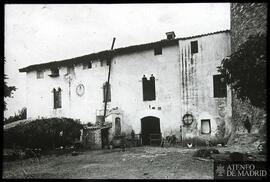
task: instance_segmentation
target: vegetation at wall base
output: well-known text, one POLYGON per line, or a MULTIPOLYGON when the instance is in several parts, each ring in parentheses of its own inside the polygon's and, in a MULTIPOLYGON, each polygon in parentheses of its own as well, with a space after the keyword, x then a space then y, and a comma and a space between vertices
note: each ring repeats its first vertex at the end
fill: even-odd
POLYGON ((266 39, 266 34, 258 34, 256 35, 252 35, 248 38, 246 42, 240 45, 238 50, 230 55, 231 56, 222 60, 221 66, 217 67, 227 85, 230 85, 236 94, 238 98, 244 101, 247 100, 254 106, 266 110, 266 39))
POLYGON ((4 131, 4 148, 11 148, 18 147, 23 149, 28 148, 33 148, 31 149, 39 148, 44 151, 54 149, 60 146, 69 146, 73 144, 76 139, 79 139, 80 135, 80 131, 83 127, 79 120, 74 120, 70 118, 46 118, 42 119, 38 119, 30 122, 26 124, 20 124, 12 128, 8 129, 4 131))

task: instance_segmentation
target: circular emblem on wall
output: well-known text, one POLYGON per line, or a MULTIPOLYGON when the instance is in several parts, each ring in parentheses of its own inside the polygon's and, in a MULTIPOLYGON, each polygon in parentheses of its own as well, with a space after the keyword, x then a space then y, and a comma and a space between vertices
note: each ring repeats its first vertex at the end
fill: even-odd
POLYGON ((191 125, 193 123, 194 119, 193 115, 189 114, 185 114, 183 117, 183 124, 186 125, 191 125))
POLYGON ((83 84, 79 84, 76 88, 76 92, 78 96, 82 96, 84 94, 85 90, 84 85, 83 84))

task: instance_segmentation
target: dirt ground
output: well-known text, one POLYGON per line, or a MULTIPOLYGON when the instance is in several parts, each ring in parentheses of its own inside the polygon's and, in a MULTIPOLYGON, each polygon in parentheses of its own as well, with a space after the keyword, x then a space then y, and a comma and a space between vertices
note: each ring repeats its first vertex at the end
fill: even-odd
POLYGON ((122 152, 120 149, 92 151, 86 151, 77 156, 71 156, 71 154, 56 156, 42 156, 39 162, 34 159, 28 159, 12 162, 3 162, 3 178, 54 178, 99 179, 213 179, 213 161, 203 161, 192 158, 192 156, 196 149, 190 149, 178 147, 160 148, 162 147, 138 147, 136 148, 129 148, 122 152))

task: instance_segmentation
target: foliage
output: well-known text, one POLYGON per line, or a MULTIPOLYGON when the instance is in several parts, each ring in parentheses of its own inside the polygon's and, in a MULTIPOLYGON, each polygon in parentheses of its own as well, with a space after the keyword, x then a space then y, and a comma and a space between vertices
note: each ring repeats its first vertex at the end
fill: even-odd
POLYGON ((246 42, 240 45, 238 50, 230 55, 231 56, 222 60, 221 66, 217 67, 227 85, 230 85, 235 92, 237 97, 238 98, 244 101, 249 101, 252 105, 265 110, 266 108, 266 36, 263 34, 251 35, 246 42))
POLYGON ((4 121, 4 124, 6 124, 14 122, 19 120, 26 119, 27 113, 27 109, 28 108, 24 107, 22 109, 18 111, 18 115, 16 112, 14 115, 15 116, 11 116, 6 119, 5 117, 4 121))
POLYGON ((40 148, 43 150, 55 149, 55 147, 72 145, 74 141, 80 137, 80 129, 82 129, 82 124, 78 120, 74 120, 69 118, 49 118, 45 119, 38 119, 30 122, 26 124, 20 124, 14 127, 4 131, 4 144, 5 148, 9 148, 14 146, 18 146, 22 148, 40 148), (60 131, 64 132, 62 136, 60 136, 60 131))
MULTIPOLYGON (((4 98, 9 97, 13 98, 12 97, 13 91, 17 90, 16 89, 16 87, 14 86, 7 86, 7 84, 5 80, 9 78, 6 76, 8 75, 4 74, 4 98)), ((4 110, 6 110, 6 105, 7 105, 4 99, 4 110)), ((6 61, 4 57, 4 59, 4 64, 6 61)))
MULTIPOLYGON (((7 86, 7 84, 5 80, 4 82, 4 97, 6 98, 7 97, 11 97, 12 98, 13 91, 17 90, 16 89, 16 87, 14 86, 7 86)), ((6 105, 7 105, 4 99, 4 110, 6 110, 6 105)), ((8 79, 7 75, 4 74, 4 80, 8 79)))

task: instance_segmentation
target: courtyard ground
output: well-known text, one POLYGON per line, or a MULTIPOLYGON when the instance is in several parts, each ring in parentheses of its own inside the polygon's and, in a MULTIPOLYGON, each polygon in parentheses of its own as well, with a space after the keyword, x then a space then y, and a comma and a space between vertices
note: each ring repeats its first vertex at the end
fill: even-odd
POLYGON ((19 161, 9 162, 3 162, 3 178, 67 178, 100 179, 213 179, 213 161, 207 160, 203 161, 193 158, 192 156, 196 149, 190 149, 179 147, 171 147, 167 148, 155 147, 138 147, 136 148, 129 148, 124 151, 120 149, 90 151, 86 151, 77 156, 71 156, 71 154, 58 156, 42 156, 39 162, 33 158, 19 161))

